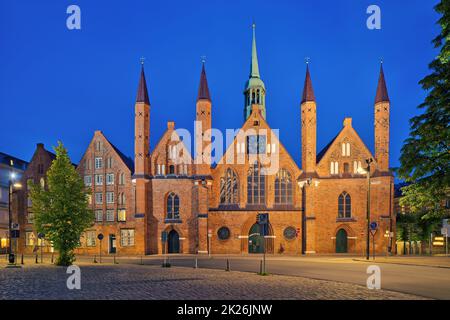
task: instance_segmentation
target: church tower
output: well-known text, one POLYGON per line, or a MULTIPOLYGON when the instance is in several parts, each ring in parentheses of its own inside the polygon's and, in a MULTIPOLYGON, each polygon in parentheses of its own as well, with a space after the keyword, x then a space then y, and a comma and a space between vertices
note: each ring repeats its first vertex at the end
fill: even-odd
POLYGON ((306 74, 301 104, 301 108, 302 152, 302 169, 306 174, 315 172, 316 164, 316 103, 311 79, 309 69, 309 64, 307 64, 306 74))
POLYGON ((389 142, 390 120, 390 102, 387 90, 382 63, 381 65, 375 101, 375 121, 374 125, 375 135, 375 156, 378 166, 378 170, 384 172, 389 171, 389 142))
POLYGON ((255 30, 256 26, 254 23, 252 26, 253 32, 252 49, 252 53, 250 71, 249 80, 246 82, 246 86, 244 92, 245 98, 244 119, 245 122, 251 114, 253 105, 258 105, 261 111, 262 116, 265 120, 266 116, 265 99, 266 92, 265 87, 263 82, 260 77, 259 70, 257 54, 256 43, 256 39, 255 30))
POLYGON ((205 63, 203 61, 199 87, 196 105, 196 169, 196 175, 211 175, 210 167, 211 169, 211 106, 212 106, 205 69, 205 63))
POLYGON ((147 88, 143 63, 142 64, 135 107, 135 167, 133 179, 135 180, 136 194, 136 216, 145 217, 148 210, 148 202, 150 170, 149 165, 149 156, 150 114, 150 105, 147 88))

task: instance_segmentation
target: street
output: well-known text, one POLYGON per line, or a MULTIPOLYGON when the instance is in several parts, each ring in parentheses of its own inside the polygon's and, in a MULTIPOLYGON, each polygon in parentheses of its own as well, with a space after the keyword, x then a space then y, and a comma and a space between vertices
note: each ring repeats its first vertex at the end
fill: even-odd
MULTIPOLYGON (((381 270, 381 288, 399 292, 412 294, 435 299, 450 299, 450 268, 385 263, 369 262, 354 261, 354 257, 275 257, 267 256, 267 271, 272 274, 282 275, 299 276, 314 279, 329 280, 366 286, 366 282, 369 275, 366 272, 368 266, 374 264, 379 266, 381 270)), ((229 256, 231 270, 257 273, 260 267, 261 255, 253 256, 229 256)), ((227 256, 214 256, 210 258, 206 256, 198 256, 198 268, 225 269, 227 256)), ((196 256, 173 255, 169 257, 172 266, 194 267, 196 256)), ((143 264, 159 265, 163 263, 162 256, 148 256, 143 258, 143 264)), ((140 263, 140 258, 120 258, 120 263, 140 263)), ((106 262, 112 262, 111 258, 102 258, 106 262)), ((79 261, 88 260, 91 258, 82 257, 79 261)), ((450 261, 448 257, 442 257, 443 261, 450 261)), ((395 261, 396 257, 392 257, 391 260, 395 261)))

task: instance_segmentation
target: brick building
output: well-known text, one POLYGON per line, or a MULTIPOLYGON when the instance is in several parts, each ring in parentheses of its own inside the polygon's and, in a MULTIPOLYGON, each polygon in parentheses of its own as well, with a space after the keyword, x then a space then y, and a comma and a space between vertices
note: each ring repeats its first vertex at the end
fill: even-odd
POLYGON ((185 253, 241 254, 267 252, 275 254, 351 253, 360 255, 365 252, 367 229, 366 212, 367 208, 368 180, 365 171, 367 158, 373 160, 370 167, 370 221, 378 222, 378 230, 374 236, 376 253, 384 253, 391 244, 385 232, 395 231, 395 216, 393 208, 393 176, 389 168, 389 120, 390 104, 382 67, 380 72, 374 107, 375 150, 373 155, 353 127, 351 118, 343 118, 343 127, 324 149, 317 153, 317 131, 316 100, 308 65, 300 104, 301 116, 300 124, 302 165, 296 164, 266 120, 266 88, 260 75, 256 48, 255 27, 253 27, 252 49, 250 74, 244 89, 244 122, 218 162, 213 148, 217 143, 212 124, 214 109, 203 63, 195 111, 194 151, 192 156, 186 140, 171 121, 167 122, 167 129, 155 147, 150 151, 151 120, 151 107, 143 66, 141 71, 135 107, 135 145, 134 163, 113 146, 100 131, 96 132, 77 169, 92 193, 91 204, 98 220, 82 237, 79 253, 96 253, 99 249, 98 233, 104 234, 102 251, 106 253, 130 254, 185 253), (269 213, 268 234, 264 240, 255 221, 260 213, 269 213), (167 237, 167 242, 162 242, 163 232, 167 237))

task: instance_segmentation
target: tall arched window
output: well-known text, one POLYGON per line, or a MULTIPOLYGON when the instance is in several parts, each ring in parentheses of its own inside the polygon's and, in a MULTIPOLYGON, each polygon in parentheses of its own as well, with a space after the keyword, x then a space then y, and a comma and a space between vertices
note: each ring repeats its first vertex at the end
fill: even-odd
POLYGON ((167 196, 167 209, 166 207, 167 213, 167 219, 179 219, 179 196, 172 192, 167 196))
POLYGON ((284 169, 280 169, 275 178, 275 204, 292 204, 293 202, 292 180, 290 172, 284 169))
POLYGON ((338 202, 338 217, 341 218, 351 218, 351 198, 349 194, 345 192, 343 192, 343 193, 339 195, 338 202))
POLYGON ((248 172, 247 181, 247 204, 265 204, 265 195, 266 181, 266 177, 259 163, 255 162, 248 172))
POLYGON ((225 177, 221 178, 220 191, 220 204, 238 204, 239 200, 239 182, 236 173, 229 167, 226 171, 225 177))

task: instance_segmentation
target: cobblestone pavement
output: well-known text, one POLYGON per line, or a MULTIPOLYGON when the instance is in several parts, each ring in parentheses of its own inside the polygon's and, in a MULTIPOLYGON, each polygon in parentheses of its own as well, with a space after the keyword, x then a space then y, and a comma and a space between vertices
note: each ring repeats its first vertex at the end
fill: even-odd
POLYGON ((26 266, 20 269, 1 269, 0 274, 0 299, 163 299, 275 299, 365 299, 369 300, 386 299, 423 299, 417 296, 382 290, 369 290, 362 286, 351 284, 311 279, 299 277, 271 275, 263 277, 255 274, 233 271, 229 272, 218 270, 185 268, 181 267, 163 268, 156 266, 124 265, 80 265, 81 273, 81 290, 69 290, 66 285, 67 278, 71 275, 66 274, 66 267, 37 266, 26 266))

